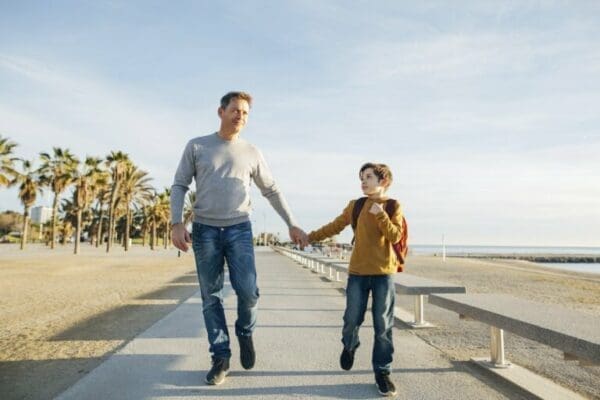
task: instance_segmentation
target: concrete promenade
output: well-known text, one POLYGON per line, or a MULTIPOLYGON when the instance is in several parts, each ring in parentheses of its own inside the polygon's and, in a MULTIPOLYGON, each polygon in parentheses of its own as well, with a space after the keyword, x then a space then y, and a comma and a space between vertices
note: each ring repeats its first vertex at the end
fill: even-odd
MULTIPOLYGON (((203 379, 210 366, 207 340, 203 325, 200 298, 196 294, 123 348, 61 395, 59 399, 257 399, 321 398, 326 399, 381 399, 376 389, 370 363, 373 332, 369 314, 361 330, 361 343, 353 370, 344 372, 339 366, 339 355, 342 348, 340 338, 345 298, 340 285, 324 280, 289 259, 268 249, 256 252, 260 294, 258 324, 254 337, 258 363, 249 372, 240 367, 237 340, 233 336, 231 370, 225 383, 219 386, 207 386, 203 379)), ((524 399, 528 397, 519 390, 499 381, 466 362, 451 361, 442 353, 416 336, 412 330, 399 326, 394 331, 395 354, 393 379, 397 386, 399 399, 524 399)), ((234 336, 233 326, 236 313, 236 298, 227 280, 225 305, 230 332, 234 336)))

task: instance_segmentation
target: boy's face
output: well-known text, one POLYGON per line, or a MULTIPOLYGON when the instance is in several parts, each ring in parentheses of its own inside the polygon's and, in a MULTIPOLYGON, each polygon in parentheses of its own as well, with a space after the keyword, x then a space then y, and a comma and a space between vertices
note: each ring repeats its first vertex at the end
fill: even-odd
POLYGON ((385 180, 380 180, 374 173, 372 168, 366 168, 360 175, 361 184, 361 188, 364 194, 368 196, 373 195, 382 195, 386 189, 385 180))

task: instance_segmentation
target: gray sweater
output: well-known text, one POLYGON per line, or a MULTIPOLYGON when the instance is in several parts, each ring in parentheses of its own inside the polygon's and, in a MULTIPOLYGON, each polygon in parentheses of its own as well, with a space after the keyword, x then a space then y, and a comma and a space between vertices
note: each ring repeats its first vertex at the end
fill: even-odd
POLYGON ((215 133, 210 135, 194 138, 187 143, 177 170, 171 190, 171 216, 173 224, 182 222, 184 198, 193 177, 196 182, 196 200, 194 206, 195 222, 213 226, 224 227, 248 221, 251 210, 249 190, 252 180, 289 227, 297 226, 283 196, 276 186, 268 166, 261 153, 256 147, 239 137, 230 141, 223 140, 215 133))

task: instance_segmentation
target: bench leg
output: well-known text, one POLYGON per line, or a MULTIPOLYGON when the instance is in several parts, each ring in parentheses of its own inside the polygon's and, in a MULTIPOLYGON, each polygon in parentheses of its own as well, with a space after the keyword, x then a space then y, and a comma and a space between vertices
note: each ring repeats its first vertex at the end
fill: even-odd
POLYGON ((418 295, 416 296, 415 297, 415 305, 414 309, 415 317, 415 324, 418 325, 422 325, 425 323, 424 316, 424 295, 418 295))
POLYGON ((408 324, 413 328, 428 328, 434 326, 426 321, 424 317, 424 299, 425 295, 415 295, 414 314, 414 322, 408 324))
POLYGON ((510 366, 510 363, 507 362, 505 358, 504 345, 504 339, 503 330, 493 326, 491 326, 491 338, 490 343, 491 355, 491 359, 490 361, 493 366, 497 368, 506 368, 510 366))
POLYGON ((341 281, 339 273, 339 271, 336 271, 336 280, 337 282, 341 281))

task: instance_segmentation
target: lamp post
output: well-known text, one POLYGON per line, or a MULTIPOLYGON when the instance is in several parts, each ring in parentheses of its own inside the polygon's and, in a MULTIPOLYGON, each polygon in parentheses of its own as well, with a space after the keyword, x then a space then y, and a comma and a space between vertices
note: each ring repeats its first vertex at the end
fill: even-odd
POLYGON ((442 238, 442 261, 445 262, 446 260, 446 247, 445 240, 445 236, 443 233, 442 238))

